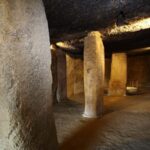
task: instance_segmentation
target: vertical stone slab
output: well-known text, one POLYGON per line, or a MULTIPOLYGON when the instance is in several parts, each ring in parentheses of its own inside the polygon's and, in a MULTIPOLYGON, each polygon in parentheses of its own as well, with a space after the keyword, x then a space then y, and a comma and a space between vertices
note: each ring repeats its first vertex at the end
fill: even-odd
POLYGON ((52 111, 51 84, 51 74, 50 70, 51 58, 49 48, 50 45, 49 40, 49 34, 47 22, 43 5, 42 0, 1 0, 0 5, 0 15, 1 13, 0 22, 0 134, 0 143, 1 149, 12 150, 57 150, 57 144, 56 135, 52 111))
POLYGON ((51 65, 52 75, 52 92, 53 102, 54 104, 58 102, 57 97, 57 93, 58 81, 57 77, 58 79, 57 75, 58 77, 57 69, 58 71, 57 64, 57 60, 58 62, 57 57, 57 47, 56 49, 55 45, 51 45, 50 50, 51 48, 51 53, 52 61, 51 65))
POLYGON ((60 49, 57 49, 57 77, 58 83, 57 94, 57 98, 58 102, 60 102, 64 100, 66 100, 67 91, 66 86, 66 81, 67 83, 66 78, 66 56, 65 52, 60 49))
POLYGON ((113 54, 112 55, 111 72, 111 74, 109 86, 108 94, 112 96, 122 96, 126 95, 126 91, 127 75, 127 55, 124 53, 115 53, 113 54))
POLYGON ((84 82, 85 100, 85 110, 83 115, 84 117, 93 118, 102 116, 103 110, 103 104, 104 86, 104 74, 105 70, 104 68, 105 64, 104 57, 104 49, 103 42, 101 36, 99 32, 92 32, 88 34, 89 35, 85 38, 84 49, 84 82))
POLYGON ((81 100, 83 96, 84 90, 83 73, 83 58, 81 57, 75 57, 68 55, 66 55, 66 61, 67 69, 66 67, 67 75, 67 98, 73 100, 77 101, 81 101, 81 100))
POLYGON ((74 83, 74 93, 75 95, 79 95, 79 98, 82 94, 83 96, 84 90, 84 83, 83 79, 84 81, 83 74, 84 70, 83 69, 83 57, 79 57, 81 58, 76 58, 74 61, 75 64, 74 65, 75 74, 74 83))
POLYGON ((74 67, 74 60, 70 55, 66 55, 66 67, 67 65, 66 69, 67 79, 66 77, 67 81, 67 97, 68 99, 72 99, 74 95, 74 86, 75 72, 76 71, 74 67))

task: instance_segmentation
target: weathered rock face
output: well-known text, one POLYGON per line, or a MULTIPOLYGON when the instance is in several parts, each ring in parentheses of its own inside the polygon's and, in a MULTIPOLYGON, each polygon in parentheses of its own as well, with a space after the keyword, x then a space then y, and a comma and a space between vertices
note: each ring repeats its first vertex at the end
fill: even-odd
POLYGON ((100 28, 105 27, 106 27, 113 24, 113 23, 120 24, 124 24, 129 19, 134 18, 149 17, 150 5, 149 7, 150 2, 147 0, 137 0, 133 1, 127 0, 91 0, 75 0, 77 1, 72 0, 68 0, 67 2, 64 0, 44 0, 44 1, 46 5, 48 16, 51 19, 53 19, 51 24, 50 25, 51 28, 69 29, 73 29, 78 30, 96 27, 100 28))
POLYGON ((57 51, 55 47, 52 47, 51 50, 51 57, 52 61, 51 65, 52 75, 52 81, 53 79, 52 84, 52 91, 53 99, 53 103, 57 103, 58 102, 57 99, 57 94, 58 82, 57 67, 57 51))
POLYGON ((58 81, 57 96, 57 100, 60 102, 66 99, 66 95, 67 91, 66 86, 66 56, 65 51, 64 53, 61 49, 57 49, 57 75, 58 81))
POLYGON ((109 85, 109 95, 116 96, 122 96, 126 95, 126 91, 127 75, 127 55, 124 53, 114 53, 112 56, 111 71, 111 75, 109 85))
POLYGON ((105 67, 105 59, 104 48, 101 36, 99 33, 100 32, 92 32, 88 34, 88 35, 85 39, 84 46, 85 44, 84 51, 84 80, 85 108, 83 116, 86 117, 90 118, 101 117, 103 113, 104 110, 102 109, 104 108, 103 104, 104 86, 105 67))
POLYGON ((139 34, 134 31, 136 27, 138 32, 139 30, 140 32, 140 36, 146 34, 143 29, 139 24, 132 26, 132 22, 146 18, 150 16, 150 1, 148 0, 133 0, 135 1, 127 0, 91 0, 66 0, 68 1, 62 0, 43 0, 45 4, 48 18, 51 22, 49 25, 51 30, 51 35, 53 39, 57 40, 57 39, 61 40, 66 39, 73 39, 81 37, 87 35, 86 31, 96 30, 100 30, 103 35, 104 35, 104 39, 110 40, 115 39, 121 39, 128 38, 131 36, 139 36, 139 34), (126 25, 123 29, 118 27, 122 26, 120 25, 126 25), (132 35, 134 34, 130 32, 135 32, 136 34, 132 35), (117 33, 117 37, 115 36, 117 33), (125 34, 123 33, 128 32, 125 34), (113 29, 112 31, 110 30, 113 29))
POLYGON ((67 67, 66 72, 67 70, 67 98, 72 100, 76 100, 81 98, 80 97, 84 94, 84 84, 83 79, 84 81, 83 76, 83 57, 76 57, 76 58, 69 55, 66 55, 66 59, 67 67))
POLYGON ((148 88, 149 90, 150 86, 150 66, 149 68, 150 64, 150 53, 149 55, 145 55, 133 56, 128 57, 128 86, 139 86, 139 88, 145 88, 143 89, 148 88))
POLYGON ((53 150, 57 149, 57 144, 56 139, 55 128, 52 114, 51 99, 51 79, 50 66, 49 37, 47 23, 44 9, 43 5, 42 0, 1 0, 0 5, 0 15, 1 13, 0 22, 0 73, 0 143, 0 149, 15 150, 53 150))

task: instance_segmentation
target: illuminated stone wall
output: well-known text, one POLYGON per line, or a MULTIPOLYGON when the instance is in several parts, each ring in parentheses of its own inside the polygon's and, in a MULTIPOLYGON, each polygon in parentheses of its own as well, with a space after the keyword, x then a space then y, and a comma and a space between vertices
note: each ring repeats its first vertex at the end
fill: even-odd
POLYGON ((84 88, 83 73, 83 59, 82 57, 76 58, 74 58, 68 55, 66 55, 67 68, 66 72, 67 70, 67 98, 70 99, 75 99, 75 100, 79 98, 83 97, 84 92, 84 88))
MULTIPOLYGON (((68 76, 67 81, 67 97, 72 100, 81 101, 83 101, 84 97, 84 88, 83 84, 84 86, 83 71, 83 58, 79 57, 81 58, 76 58, 76 59, 71 57, 67 55, 66 60, 67 58, 67 78, 68 76)), ((107 58, 108 59, 105 59, 106 70, 105 71, 105 91, 107 91, 110 75, 110 66, 111 60, 107 58)))
MULTIPOLYGON (((139 85, 141 89, 142 88, 145 88, 150 87, 150 55, 140 55, 138 56, 128 56, 127 60, 128 64, 127 72, 128 76, 127 81, 127 86, 135 86, 139 85)), ((67 90, 68 94, 67 97, 72 100, 79 101, 83 101, 84 99, 83 74, 83 59, 81 58, 77 58, 75 59, 69 56, 67 56, 67 63, 68 67, 67 76, 68 77, 67 82, 67 90)), ((107 93, 109 80, 110 80, 111 61, 111 59, 107 58, 105 60, 105 93, 107 93)), ((64 69, 63 72, 65 71, 64 69)))

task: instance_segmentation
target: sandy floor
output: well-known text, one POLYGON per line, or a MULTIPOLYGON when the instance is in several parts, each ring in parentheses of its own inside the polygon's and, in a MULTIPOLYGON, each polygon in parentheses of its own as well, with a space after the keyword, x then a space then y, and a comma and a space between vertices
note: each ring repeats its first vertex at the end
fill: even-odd
POLYGON ((119 97, 105 97, 105 114, 103 118, 94 120, 85 120, 82 116, 83 109, 83 105, 76 102, 67 101, 56 105, 54 109, 55 113, 56 127, 61 150, 150 150, 150 95, 139 95, 141 96, 119 97))

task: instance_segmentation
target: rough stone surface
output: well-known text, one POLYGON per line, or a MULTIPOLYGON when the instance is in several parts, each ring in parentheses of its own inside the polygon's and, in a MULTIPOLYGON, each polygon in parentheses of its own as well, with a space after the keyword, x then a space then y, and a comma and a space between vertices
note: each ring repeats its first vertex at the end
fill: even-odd
POLYGON ((124 53, 114 53, 112 56, 111 71, 111 75, 109 84, 109 88, 108 91, 109 95, 119 96, 123 96, 126 95, 126 91, 127 75, 127 55, 124 53))
POLYGON ((66 99, 67 92, 66 81, 66 56, 65 51, 64 53, 61 49, 57 49, 57 81, 58 79, 57 83, 58 81, 57 96, 57 100, 60 102, 66 99))
POLYGON ((99 33, 95 31, 88 34, 89 35, 85 38, 84 49, 84 87, 85 103, 85 107, 84 116, 87 117, 94 117, 101 116, 103 111, 103 104, 104 86, 104 81, 105 67, 105 63, 104 48, 102 39, 99 33))
POLYGON ((72 57, 69 55, 67 55, 66 57, 67 69, 66 67, 67 75, 67 97, 68 99, 72 99, 72 100, 74 99, 76 95, 83 95, 84 93, 84 84, 83 79, 84 81, 83 76, 83 58, 79 57, 80 58, 72 57))
POLYGON ((49 37, 48 28, 44 9, 43 5, 42 0, 0 0, 0 15, 1 13, 0 22, 0 71, 0 150, 5 150, 55 150, 57 146, 54 123, 53 120, 51 102, 52 104, 51 95, 51 79, 50 64, 49 37))
POLYGON ((68 29, 76 30, 78 27, 78 30, 82 30, 96 27, 100 28, 112 25, 112 24, 116 23, 117 25, 122 24, 129 21, 129 20, 134 18, 149 17, 150 11, 150 5, 149 7, 150 2, 147 0, 137 0, 133 1, 127 0, 118 0, 112 1, 114 0, 92 0, 94 1, 88 0, 75 0, 77 1, 72 0, 68 0, 67 2, 63 0, 44 0, 45 5, 47 9, 48 18, 52 20, 52 22, 49 26, 53 28, 58 28, 59 30, 64 29, 68 29), (91 21, 89 23, 89 20, 93 20, 91 21))
POLYGON ((57 49, 54 47, 52 47, 51 50, 51 55, 52 61, 51 65, 52 75, 52 89, 53 103, 57 103, 58 102, 57 97, 58 80, 57 67, 57 60, 58 62, 57 57, 57 49))
POLYGON ((131 85, 134 86, 138 86, 140 88, 149 88, 150 86, 150 66, 149 68, 150 64, 150 54, 145 55, 139 54, 141 55, 133 56, 128 57, 128 85, 131 86, 131 85))
POLYGON ((55 0, 43 0, 45 4, 48 18, 50 21, 51 36, 53 40, 75 39, 79 38, 86 36, 87 31, 95 30, 99 30, 104 35, 104 39, 107 41, 113 40, 117 41, 121 39, 131 39, 126 43, 129 43, 132 38, 142 37, 143 40, 146 34, 149 38, 150 30, 146 30, 138 24, 136 26, 132 26, 133 21, 136 21, 144 18, 148 18, 150 15, 150 1, 148 0, 91 0, 55 0), (121 25, 125 25, 124 29, 129 32, 120 31, 120 27, 121 25), (115 32, 111 33, 110 31, 112 28, 115 32), (138 32, 133 32, 136 28, 138 32))
POLYGON ((67 81, 67 86, 66 84, 67 88, 67 98, 70 99, 71 99, 71 98, 74 94, 74 82, 75 72, 78 70, 74 70, 74 63, 73 58, 68 55, 66 55, 66 65, 67 65, 66 69, 67 81))

